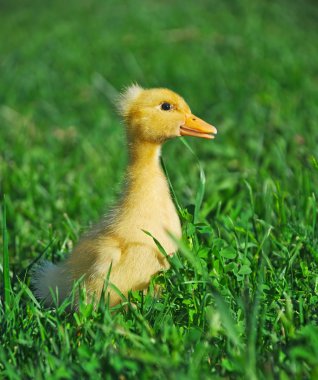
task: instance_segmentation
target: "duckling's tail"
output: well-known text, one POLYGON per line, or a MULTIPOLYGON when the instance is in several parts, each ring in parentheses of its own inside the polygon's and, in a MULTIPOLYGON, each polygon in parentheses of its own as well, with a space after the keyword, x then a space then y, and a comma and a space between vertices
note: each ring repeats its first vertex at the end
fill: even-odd
POLYGON ((34 269, 31 280, 31 284, 34 290, 34 294, 38 299, 43 301, 46 306, 51 306, 55 304, 60 304, 70 293, 72 283, 70 278, 63 265, 63 264, 56 265, 52 263, 47 261, 43 261, 34 269))

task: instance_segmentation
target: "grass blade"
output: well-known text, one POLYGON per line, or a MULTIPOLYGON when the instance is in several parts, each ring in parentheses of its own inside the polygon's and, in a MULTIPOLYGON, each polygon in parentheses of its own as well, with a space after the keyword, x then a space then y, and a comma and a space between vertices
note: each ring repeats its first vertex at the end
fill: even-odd
POLYGON ((195 153, 191 147, 185 139, 182 138, 180 139, 182 142, 191 153, 194 157, 197 163, 200 175, 200 180, 198 189, 196 195, 195 203, 194 216, 194 223, 198 222, 198 219, 199 213, 202 203, 205 192, 205 188, 206 180, 203 168, 200 161, 195 153))
POLYGON ((8 237, 6 221, 6 199, 4 194, 3 199, 3 209, 2 216, 3 238, 3 273, 4 295, 4 301, 5 309, 10 306, 11 286, 10 282, 9 265, 9 258, 8 241, 8 237))
POLYGON ((169 188, 175 205, 180 216, 182 216, 183 212, 182 213, 182 208, 178 200, 170 179, 166 166, 164 162, 164 160, 161 156, 161 164, 167 180, 168 182, 169 188))
POLYGON ((237 330, 236 324, 232 316, 231 315, 230 310, 228 306, 221 295, 215 292, 214 295, 215 300, 217 309, 220 314, 222 322, 222 324, 225 330, 226 334, 226 335, 231 342, 237 347, 242 348, 243 346, 239 334, 237 330))

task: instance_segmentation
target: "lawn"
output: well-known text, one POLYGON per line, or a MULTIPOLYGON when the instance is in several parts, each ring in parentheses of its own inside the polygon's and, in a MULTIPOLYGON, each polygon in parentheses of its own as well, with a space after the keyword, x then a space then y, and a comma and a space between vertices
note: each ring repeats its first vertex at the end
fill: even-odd
POLYGON ((33 0, 3 0, 0 6, 0 189, 2 231, 0 241, 0 379, 219 379, 318 379, 318 101, 318 6, 310 0, 154 1, 76 0, 48 2, 33 0), (154 277, 148 294, 132 293, 123 309, 111 310, 103 303, 95 310, 83 302, 77 311, 69 312, 64 305, 46 310, 34 297, 30 285, 29 267, 39 256, 57 262, 67 255, 82 233, 112 205, 120 191, 127 158, 123 128, 114 107, 114 100, 122 88, 133 82, 148 87, 165 86, 183 95, 195 114, 218 127, 218 137, 212 142, 189 138, 169 141, 163 148, 163 160, 179 204, 184 235, 178 254, 171 259, 171 270, 154 277), (153 287, 159 283, 163 289, 159 297, 154 296, 153 287))

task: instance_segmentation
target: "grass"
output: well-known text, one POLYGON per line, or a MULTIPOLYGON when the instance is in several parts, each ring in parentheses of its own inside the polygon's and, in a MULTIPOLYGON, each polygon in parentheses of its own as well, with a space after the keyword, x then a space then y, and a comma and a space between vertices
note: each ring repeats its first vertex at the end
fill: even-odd
POLYGON ((318 377, 318 264, 317 205, 318 171, 317 8, 313 1, 256 1, 249 0, 184 2, 71 0, 48 5, 40 1, 6 1, 2 2, 0 48, 0 167, 2 239, 0 327, 0 377, 11 379, 135 378, 142 379, 239 379, 314 379, 318 377), (180 140, 167 142, 163 152, 164 162, 179 204, 183 227, 183 239, 169 271, 155 277, 147 295, 132 294, 130 299, 135 305, 113 313, 103 304, 96 310, 83 303, 77 312, 70 313, 65 310, 66 305, 50 310, 41 307, 30 290, 28 267, 40 255, 57 262, 70 251, 84 229, 98 218, 117 197, 126 161, 122 128, 112 105, 113 98, 121 88, 134 81, 146 86, 167 86, 183 95, 195 113, 218 127, 219 133, 215 142, 186 139, 194 154, 180 140), (153 296, 154 284, 161 284, 164 290, 159 298, 153 296))

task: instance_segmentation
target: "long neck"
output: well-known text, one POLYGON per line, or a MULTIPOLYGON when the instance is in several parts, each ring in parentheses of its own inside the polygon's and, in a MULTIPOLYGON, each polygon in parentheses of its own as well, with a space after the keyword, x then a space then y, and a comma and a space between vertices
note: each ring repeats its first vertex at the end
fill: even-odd
POLYGON ((129 162, 126 175, 126 180, 129 182, 134 182, 140 178, 141 180, 147 178, 147 180, 151 180, 151 177, 159 174, 161 176, 163 174, 161 168, 160 161, 161 145, 147 142, 134 142, 129 145, 129 162))
POLYGON ((122 204, 126 207, 147 207, 155 202, 165 199, 170 196, 169 189, 166 178, 161 167, 160 160, 160 152, 161 146, 158 144, 154 144, 143 142, 137 142, 129 146, 129 163, 126 171, 125 180, 126 185, 122 200, 122 204))
POLYGON ((149 218, 153 216, 157 218, 158 211, 153 211, 158 208, 162 210, 170 199, 169 187, 167 181, 160 164, 160 152, 161 146, 157 144, 153 144, 142 142, 139 142, 129 145, 129 161, 125 176, 125 188, 117 206, 114 211, 112 220, 106 220, 102 227, 103 231, 106 228, 113 228, 118 232, 116 229, 122 222, 125 226, 128 219, 140 224, 140 220, 150 213, 149 218))

